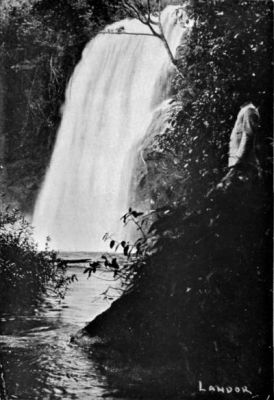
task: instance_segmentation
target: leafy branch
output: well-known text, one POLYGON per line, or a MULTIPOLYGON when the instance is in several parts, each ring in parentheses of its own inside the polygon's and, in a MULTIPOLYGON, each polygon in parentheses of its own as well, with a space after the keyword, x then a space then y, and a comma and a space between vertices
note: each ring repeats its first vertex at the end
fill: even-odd
MULTIPOLYGON (((146 214, 129 208, 128 212, 121 217, 121 220, 125 226, 131 223, 135 224, 136 228, 142 235, 133 243, 124 240, 118 241, 112 238, 112 236, 107 233, 103 236, 103 241, 109 241, 109 247, 116 252, 123 251, 119 255, 119 257, 113 257, 109 255, 103 255, 100 260, 89 262, 89 266, 84 271, 88 278, 95 274, 100 270, 102 272, 113 272, 113 278, 111 281, 121 281, 121 287, 116 290, 123 292, 129 292, 134 287, 135 281, 138 277, 142 268, 145 264, 145 261, 148 254, 149 244, 149 237, 151 234, 147 233, 147 225, 148 227, 152 215, 157 211, 152 211, 146 214)), ((103 294, 107 297, 108 288, 103 294)), ((110 279, 102 278, 103 280, 110 281, 110 279)))

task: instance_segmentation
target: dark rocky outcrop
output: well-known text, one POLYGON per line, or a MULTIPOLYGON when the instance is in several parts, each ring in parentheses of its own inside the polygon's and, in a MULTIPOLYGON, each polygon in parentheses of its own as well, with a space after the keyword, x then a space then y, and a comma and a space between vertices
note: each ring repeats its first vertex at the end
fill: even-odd
POLYGON ((247 385, 253 393, 265 394, 269 393, 271 354, 269 347, 271 342, 270 306, 271 292, 271 265, 270 234, 266 224, 271 212, 266 203, 267 198, 262 186, 257 180, 242 182, 241 173, 227 190, 215 191, 204 201, 202 210, 187 213, 181 208, 176 208, 162 223, 174 236, 175 232, 172 228, 176 220, 177 238, 166 236, 159 239, 159 252, 148 258, 146 269, 132 293, 125 294, 106 311, 97 317, 74 337, 72 341, 85 346, 112 368, 129 369, 136 365, 151 366, 152 369, 159 365, 165 366, 167 375, 172 363, 173 374, 182 375, 174 387, 189 395, 196 393, 199 379, 206 384, 235 385, 247 385))

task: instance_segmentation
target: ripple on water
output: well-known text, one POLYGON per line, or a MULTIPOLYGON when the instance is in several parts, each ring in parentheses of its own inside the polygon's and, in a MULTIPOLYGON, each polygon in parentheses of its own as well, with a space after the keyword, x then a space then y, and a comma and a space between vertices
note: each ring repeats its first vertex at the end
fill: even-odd
POLYGON ((78 282, 74 283, 62 304, 51 299, 39 309, 35 310, 32 315, 1 315, 1 334, 0 338, 1 358, 4 370, 9 399, 32 400, 55 400, 59 399, 66 400, 77 399, 81 400, 111 398, 107 394, 108 390, 106 381, 90 356, 80 348, 70 344, 70 336, 110 305, 99 296, 108 286, 110 282, 91 280, 87 280, 81 268, 73 267, 70 272, 78 275, 78 282), (99 297, 100 301, 96 301, 99 297))

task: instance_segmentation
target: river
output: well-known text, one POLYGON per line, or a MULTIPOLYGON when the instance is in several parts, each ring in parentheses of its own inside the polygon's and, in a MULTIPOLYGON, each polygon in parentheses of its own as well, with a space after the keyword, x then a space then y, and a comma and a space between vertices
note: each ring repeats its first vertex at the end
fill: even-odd
POLYGON ((68 273, 77 275, 79 280, 71 285, 64 300, 60 301, 49 296, 40 307, 20 315, 1 314, 0 337, 1 359, 4 369, 5 381, 8 395, 8 399, 32 400, 79 399, 112 399, 114 395, 110 390, 107 382, 90 354, 79 347, 70 343, 70 336, 101 312, 110 306, 110 301, 100 294, 114 284, 104 279, 112 279, 112 274, 99 273, 89 279, 83 273, 83 265, 70 267, 68 273))

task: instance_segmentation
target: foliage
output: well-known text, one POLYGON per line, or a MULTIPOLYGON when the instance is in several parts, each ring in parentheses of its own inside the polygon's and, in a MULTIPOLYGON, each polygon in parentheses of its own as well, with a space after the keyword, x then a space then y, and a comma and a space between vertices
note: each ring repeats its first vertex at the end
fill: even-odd
POLYGON ((172 362, 181 368, 180 383, 180 393, 188 395, 197 389, 197 381, 201 379, 206 382, 212 382, 213 376, 220 385, 247 385, 253 393, 267 396, 270 392, 271 374, 271 268, 271 231, 268 224, 271 213, 271 204, 262 184, 257 181, 241 181, 241 174, 226 191, 215 190, 209 197, 203 199, 200 209, 196 210, 180 207, 172 208, 152 224, 151 230, 159 235, 154 252, 147 257, 132 290, 126 293, 112 305, 110 309, 90 323, 86 328, 89 335, 102 337, 105 342, 111 344, 111 348, 140 363, 162 365, 172 362), (255 182, 257 190, 253 191, 255 182))
POLYGON ((52 151, 61 115, 61 107, 64 101, 65 91, 68 81, 86 43, 101 29, 108 23, 119 17, 121 13, 117 7, 119 0, 113 2, 92 0, 64 0, 56 2, 49 0, 37 0, 21 2, 7 2, 0 14, 0 51, 2 63, 0 72, 4 85, 5 110, 4 114, 5 154, 5 163, 7 167, 8 189, 11 198, 16 199, 18 204, 28 211, 32 210, 34 199, 42 179, 52 151))
MULTIPOLYGON (((269 197, 268 186, 271 173, 270 143, 271 131, 271 93, 270 74, 271 68, 270 33, 272 6, 269 1, 251 2, 240 0, 234 2, 234 8, 228 1, 214 2, 182 2, 190 17, 196 21, 189 37, 183 39, 183 43, 177 51, 177 62, 181 71, 174 77, 174 100, 181 105, 180 111, 171 116, 169 129, 156 140, 163 154, 171 153, 180 181, 186 182, 179 188, 178 193, 181 197, 178 204, 168 204, 145 215, 131 209, 122 217, 123 223, 133 222, 142 236, 134 243, 118 242, 108 235, 103 238, 110 241, 110 248, 116 251, 122 248, 124 254, 130 261, 129 273, 127 264, 119 269, 115 258, 110 261, 105 257, 104 266, 114 270, 114 276, 131 276, 126 280, 131 289, 142 274, 149 270, 144 267, 152 254, 164 251, 169 252, 169 246, 177 246, 185 241, 189 241, 190 233, 186 234, 184 226, 197 215, 209 218, 208 223, 204 228, 218 225, 222 214, 224 219, 227 211, 217 198, 231 195, 230 191, 218 192, 215 188, 227 170, 227 151, 230 133, 240 105, 246 101, 252 101, 259 107, 262 121, 259 133, 257 148, 264 174, 263 179, 259 180, 254 176, 246 176, 244 171, 236 172, 232 183, 236 186, 234 195, 241 193, 240 182, 249 193, 247 206, 258 208, 258 212, 269 213, 269 197), (256 200, 251 196, 256 185, 262 196, 261 200, 254 194, 256 200), (133 270, 137 276, 132 275, 133 270)), ((132 11, 133 15, 142 20, 146 14, 146 7, 138 2, 124 2, 123 6, 132 11)), ((95 272, 100 263, 86 268, 86 273, 95 272)), ((149 13, 144 23, 149 23, 149 13)), ((190 246, 192 255, 194 249, 190 246)))
MULTIPOLYGON (((101 336, 110 340, 112 347, 148 363, 156 356, 162 361, 178 358, 184 372, 183 385, 188 394, 192 393, 200 378, 211 383, 214 376, 220 385, 245 383, 257 393, 268 395, 271 378, 271 281, 272 253, 271 249, 272 211, 269 182, 271 175, 270 143, 272 123, 270 27, 272 18, 272 2, 249 2, 240 0, 232 1, 219 1, 195 2, 195 8, 189 8, 196 21, 189 39, 178 51, 178 57, 185 80, 178 74, 174 80, 174 96, 181 104, 181 110, 171 121, 172 126, 157 142, 163 154, 173 154, 174 167, 183 185, 178 185, 178 201, 176 205, 168 204, 152 224, 144 242, 143 253, 140 257, 142 264, 134 281, 134 288, 114 303, 111 308, 88 325, 86 329, 89 334, 101 336), (262 179, 253 171, 236 170, 231 185, 221 190, 215 188, 227 171, 227 154, 229 138, 239 107, 247 100, 260 107, 261 123, 256 150, 260 160, 263 173, 262 179)), ((139 266, 137 257, 132 266, 136 272, 139 266)), ((116 246, 111 237, 111 247, 116 246)))
MULTIPOLYGON (((152 214, 158 221, 152 225, 149 232, 143 231, 138 243, 142 243, 142 251, 141 264, 143 255, 157 250, 159 243, 155 238, 168 235, 175 228, 174 238, 180 236, 182 227, 177 215, 186 216, 196 213, 205 213, 204 197, 212 193, 227 171, 227 156, 229 137, 240 105, 246 101, 252 101, 259 109, 261 116, 261 125, 257 140, 257 151, 263 171, 263 180, 255 184, 262 185, 268 194, 272 168, 271 149, 270 145, 272 126, 271 114, 272 92, 270 79, 271 73, 271 57, 270 34, 272 11, 272 5, 270 1, 250 2, 239 0, 232 7, 230 2, 220 1, 196 2, 195 7, 191 6, 189 2, 186 8, 190 17, 196 21, 189 37, 184 38, 176 56, 183 75, 177 73, 173 83, 175 104, 181 104, 180 111, 172 115, 169 129, 162 135, 157 137, 156 141, 163 156, 172 154, 169 167, 170 181, 177 192, 177 203, 173 204, 169 203, 159 209, 160 200, 156 201, 156 210, 152 214)), ((133 220, 139 230, 138 214, 131 210, 123 218, 124 223, 133 220)), ((144 13, 143 7, 136 1, 135 6, 140 8, 140 12, 144 13)), ((130 253, 135 249, 136 243, 129 245, 130 253)), ((111 239, 111 248, 120 244, 111 239)), ((222 207, 215 212, 217 217, 222 211, 222 207)), ((151 179, 155 181, 155 174, 153 170, 151 179)), ((267 208, 267 201, 261 203, 267 208)), ((157 190, 164 190, 161 186, 157 190)))
POLYGON ((47 249, 43 251, 38 251, 37 246, 32 237, 32 228, 22 215, 16 210, 6 208, 1 210, 0 215, 0 298, 1 310, 6 312, 11 309, 15 312, 17 307, 21 308, 35 304, 45 293, 52 292, 56 296, 63 298, 68 285, 73 278, 65 276, 65 269, 58 258, 56 253, 47 249))
MULTIPOLYGON (((100 317, 88 327, 87 331, 111 336, 112 343, 124 351, 130 341, 130 351, 151 357, 161 350, 161 356, 176 357, 182 359, 186 387, 193 388, 202 374, 209 381, 216 376, 220 383, 239 383, 237 379, 263 393, 269 381, 268 359, 269 351, 269 314, 271 253, 270 249, 271 215, 269 181, 271 176, 270 143, 272 132, 271 35, 272 1, 227 0, 189 1, 189 15, 196 20, 190 36, 177 51, 176 60, 182 74, 178 73, 173 81, 174 99, 181 104, 181 110, 171 121, 171 126, 166 133, 157 138, 157 143, 163 155, 172 154, 173 172, 172 183, 178 192, 176 205, 168 204, 153 221, 149 233, 145 232, 135 244, 117 243, 110 237, 111 249, 122 249, 126 257, 131 257, 124 267, 119 265, 117 258, 104 257, 104 267, 129 280, 130 288, 111 308, 106 317, 100 317), (215 190, 216 185, 226 173, 229 136, 240 105, 249 100, 259 107, 261 116, 261 128, 258 136, 257 151, 263 171, 263 179, 236 173, 233 185, 224 191, 215 190)), ((6 91, 8 115, 6 126, 8 146, 6 158, 9 164, 9 177, 17 175, 17 182, 22 178, 22 165, 24 177, 33 175, 27 184, 33 185, 36 176, 42 177, 54 140, 59 118, 59 108, 64 99, 64 87, 86 41, 104 25, 120 15, 119 2, 78 0, 55 1, 41 0, 19 8, 11 8, 2 21, 0 32, 2 43, 1 50, 7 87, 17 87, 17 93, 6 91)), ((24 242, 6 232, 2 237, 9 243, 20 242, 23 248, 19 253, 24 256, 24 242)), ((133 218, 139 225, 144 217, 129 211, 124 218, 124 223, 133 218)), ((85 272, 90 276, 100 265, 92 262, 85 272)), ((28 256, 24 265, 40 265, 40 258, 26 245, 32 257, 38 257, 38 264, 28 262, 28 256)), ((33 273, 34 286, 42 291, 44 279, 36 281, 33 273)), ((21 279, 20 272, 14 282, 21 279)))
POLYGON ((198 202, 206 192, 218 182, 226 172, 229 137, 240 105, 247 101, 251 101, 259 108, 262 123, 257 142, 257 152, 266 175, 271 171, 271 149, 270 145, 272 125, 271 114, 271 101, 272 85, 270 81, 271 71, 271 37, 272 3, 267 1, 253 2, 239 0, 232 3, 228 1, 212 2, 197 2, 195 9, 189 9, 190 17, 194 16, 196 21, 189 39, 183 42, 177 55, 185 80, 178 75, 174 80, 175 98, 182 103, 181 110, 171 122, 172 126, 165 134, 157 139, 163 153, 172 152, 175 171, 184 176, 186 183, 179 192, 182 202, 186 201, 193 206, 193 202, 198 202))
MULTIPOLYGON (((121 220, 123 221, 124 226, 131 224, 135 225, 136 231, 142 235, 133 243, 124 240, 120 241, 115 240, 112 236, 106 233, 103 238, 104 241, 109 241, 110 250, 118 253, 118 256, 114 256, 109 254, 105 254, 98 260, 90 262, 88 267, 83 271, 89 278, 99 270, 113 273, 113 281, 119 281, 119 286, 115 290, 124 294, 129 292, 135 289, 137 282, 142 276, 142 269, 146 264, 146 260, 149 254, 149 248, 153 240, 147 232, 151 222, 151 216, 155 213, 151 212, 145 214, 129 208, 128 212, 122 216, 121 220)), ((104 293, 107 298, 106 294, 108 290, 104 293)))

